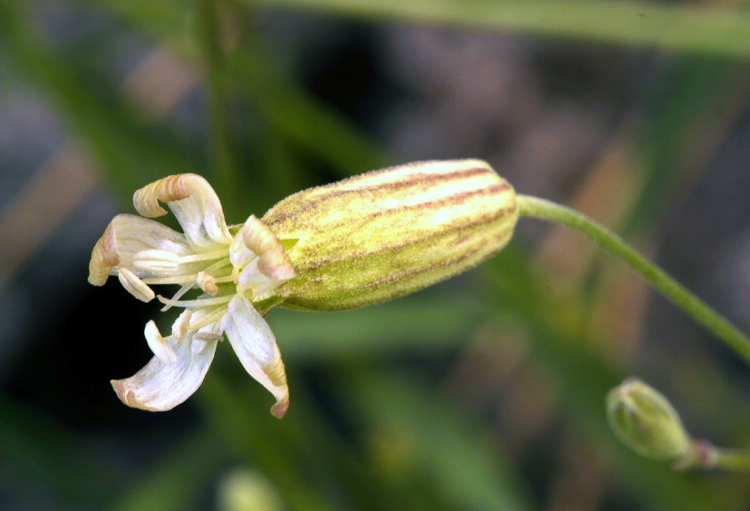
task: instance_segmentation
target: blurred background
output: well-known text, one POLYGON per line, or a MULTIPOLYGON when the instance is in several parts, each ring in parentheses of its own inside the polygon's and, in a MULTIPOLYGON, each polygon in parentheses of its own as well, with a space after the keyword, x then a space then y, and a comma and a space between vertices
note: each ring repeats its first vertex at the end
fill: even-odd
POLYGON ((519 191, 570 205, 611 227, 743 329, 750 331, 750 2, 726 0, 663 1, 595 0, 258 0, 0 0, 0 509, 17 510, 582 510, 745 510, 750 506, 750 483, 746 474, 679 472, 627 452, 609 431, 604 413, 604 394, 627 376, 636 375, 668 395, 692 433, 722 446, 750 447, 750 380, 746 366, 715 339, 650 290, 631 272, 576 233, 522 218, 510 245, 494 258, 467 274, 405 298, 355 311, 321 314, 274 310, 268 317, 287 365, 292 407, 281 422, 268 414, 273 398, 243 370, 228 346, 222 345, 203 385, 191 399, 171 412, 153 413, 127 408, 117 399, 108 380, 131 376, 151 358, 142 330, 151 317, 167 330, 173 318, 131 298, 115 281, 97 289, 86 283, 90 251, 114 214, 133 213, 132 192, 171 173, 197 172, 216 188, 230 223, 240 223, 295 191, 384 166, 416 160, 475 157, 485 159, 519 191))

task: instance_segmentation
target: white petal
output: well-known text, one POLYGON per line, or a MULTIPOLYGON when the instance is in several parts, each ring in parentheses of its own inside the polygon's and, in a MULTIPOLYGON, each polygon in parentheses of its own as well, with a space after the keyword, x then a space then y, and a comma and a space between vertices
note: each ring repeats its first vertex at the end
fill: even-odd
POLYGON ((207 341, 199 339, 193 339, 191 346, 193 353, 197 354, 203 351, 207 345, 209 341, 207 341))
POLYGON ((227 334, 228 339, 246 371, 258 381, 276 397, 277 401, 270 411, 277 417, 283 416, 289 404, 289 395, 284 366, 273 333, 263 318, 246 298, 237 294, 230 302, 228 306, 228 312, 221 321, 221 330, 227 334))
POLYGON ((190 248, 184 235, 156 221, 134 215, 122 214, 115 217, 111 223, 114 229, 117 240, 118 253, 122 253, 131 259, 134 254, 142 250, 151 249, 158 249, 173 252, 179 255, 188 255, 194 252, 190 248))
POLYGON ((214 356, 217 342, 208 342, 205 348, 197 354, 191 348, 192 343, 189 334, 185 341, 177 343, 171 340, 170 344, 177 357, 177 362, 170 364, 165 364, 156 356, 142 369, 132 377, 122 380, 112 380, 112 385, 122 402, 131 407, 154 411, 163 411, 168 410, 183 402, 195 392, 202 382, 214 356))
POLYGON ((169 274, 145 270, 134 267, 133 258, 135 254, 143 251, 155 249, 173 253, 179 257, 193 253, 185 236, 165 226, 158 222, 133 215, 122 214, 116 216, 110 223, 93 250, 89 267, 89 282, 95 285, 103 285, 112 269, 116 267, 122 267, 127 268, 140 278, 168 276, 175 273, 169 274))
POLYGON ((254 298, 260 297, 265 293, 274 289, 289 279, 273 279, 265 275, 258 269, 258 265, 261 260, 255 259, 243 269, 239 276, 238 281, 242 288, 247 290, 251 290, 254 298))
POLYGON ((242 228, 234 237, 229 249, 229 255, 231 263, 238 268, 243 268, 252 260, 257 259, 258 255, 256 254, 246 246, 242 228))
POLYGON ((205 248, 216 248, 217 244, 230 244, 232 240, 225 221, 221 204, 214 190, 204 178, 195 174, 181 174, 168 177, 150 184, 136 192, 134 196, 134 206, 144 216, 151 217, 163 215, 167 212, 159 205, 159 201, 166 203, 175 215, 192 245, 205 248))

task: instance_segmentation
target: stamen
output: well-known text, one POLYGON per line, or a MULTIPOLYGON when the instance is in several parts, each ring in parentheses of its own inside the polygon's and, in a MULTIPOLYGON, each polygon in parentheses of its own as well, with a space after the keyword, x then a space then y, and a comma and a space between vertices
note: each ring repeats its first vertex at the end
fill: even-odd
POLYGON ((223 335, 213 333, 205 332, 198 332, 193 336, 193 340, 204 341, 220 341, 224 339, 223 335))
POLYGON ((158 249, 148 249, 140 251, 133 255, 132 262, 134 267, 155 273, 168 273, 176 270, 180 260, 180 256, 170 251, 158 249))
POLYGON ((231 265, 231 262, 227 259, 223 259, 205 268, 203 271, 210 274, 215 275, 219 269, 223 268, 223 267, 231 265))
POLYGON ((172 334, 176 340, 181 341, 184 339, 190 325, 190 320, 192 316, 192 309, 185 309, 180 315, 174 323, 172 327, 172 334))
MULTIPOLYGON (((182 286, 180 290, 179 290, 173 295, 172 300, 173 301, 179 300, 181 297, 196 285, 196 281, 192 281, 182 286)), ((160 310, 163 312, 165 312, 170 309, 173 305, 167 305, 160 310)))
MULTIPOLYGON (((214 321, 212 321, 213 325, 210 326, 206 332, 198 332, 191 337, 191 351, 196 354, 202 352, 208 344, 210 342, 222 341, 224 336, 219 334, 219 325, 214 321)), ((223 308, 220 308, 212 312, 211 316, 215 316, 218 311, 222 313, 227 309, 223 308)))
POLYGON ((225 314, 227 309, 224 307, 218 307, 218 308, 209 313, 201 319, 188 327, 188 332, 197 330, 211 324, 216 322, 225 314))
POLYGON ((181 300, 168 299, 160 295, 156 295, 157 299, 161 302, 170 306, 185 307, 197 308, 228 303, 232 299, 233 295, 229 295, 215 298, 205 298, 201 299, 180 301, 181 300))
MULTIPOLYGON (((165 284, 185 284, 189 282, 193 282, 198 278, 198 274, 193 274, 189 275, 186 275, 170 277, 166 277, 146 278, 142 279, 145 283, 153 285, 165 284)), ((222 265, 217 263, 210 266, 203 270, 204 273, 209 273, 215 277, 217 282, 231 282, 230 276, 216 277, 217 272, 222 274, 221 267, 231 264, 225 261, 221 261, 222 265)))
MULTIPOLYGON (((199 274, 191 276, 191 281, 185 283, 182 287, 172 298, 173 301, 177 300, 181 297, 196 285, 199 274)), ((230 264, 228 260, 223 260, 215 263, 207 267, 204 271, 204 273, 213 273, 230 264)), ((171 307, 171 305, 167 305, 160 310, 163 312, 169 310, 171 307)))
POLYGON ((148 345, 152 351, 160 360, 166 364, 172 364, 177 362, 177 356, 161 335, 154 321, 150 320, 146 325, 144 332, 148 345))
POLYGON ((153 285, 168 284, 184 284, 190 282, 194 282, 198 275, 194 274, 190 275, 175 277, 149 278, 140 279, 145 283, 153 285))
POLYGON ((216 284, 216 279, 212 276, 204 272, 199 272, 196 281, 198 285, 204 292, 209 294, 214 295, 218 293, 218 287, 216 284))
POLYGON ((222 249, 220 250, 186 256, 179 257, 179 263, 182 264, 191 262, 202 261, 217 259, 228 256, 228 252, 227 249, 222 249))
POLYGON ((154 291, 132 272, 126 268, 120 268, 118 272, 118 278, 123 287, 136 298, 144 302, 150 302, 155 296, 154 291))

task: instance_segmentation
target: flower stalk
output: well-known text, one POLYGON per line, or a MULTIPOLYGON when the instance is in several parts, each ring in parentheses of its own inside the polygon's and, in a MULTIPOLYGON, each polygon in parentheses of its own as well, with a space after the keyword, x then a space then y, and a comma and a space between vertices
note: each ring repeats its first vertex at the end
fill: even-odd
POLYGON ((706 456, 712 460, 712 466, 704 468, 720 468, 726 470, 750 472, 750 451, 746 450, 719 448, 708 444, 703 449, 707 449, 711 456, 706 456))
POLYGON ((520 216, 530 217, 561 224, 574 229, 588 237, 629 266, 670 301, 688 314, 697 322, 715 335, 750 365, 750 339, 720 314, 657 266, 638 253, 619 237, 597 222, 570 208, 539 198, 519 194, 516 198, 520 216))
POLYGON ((606 399, 607 417, 612 430, 621 442, 642 456, 659 461, 670 462, 674 470, 703 469, 713 469, 717 468, 736 471, 750 471, 750 451, 719 448, 707 441, 693 439, 684 427, 677 411, 661 393, 636 378, 629 378, 610 391, 606 399))

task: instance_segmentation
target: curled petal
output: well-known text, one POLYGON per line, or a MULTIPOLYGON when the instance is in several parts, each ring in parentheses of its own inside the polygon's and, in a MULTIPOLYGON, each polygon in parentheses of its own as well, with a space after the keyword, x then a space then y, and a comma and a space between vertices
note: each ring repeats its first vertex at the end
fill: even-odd
POLYGON ((114 224, 117 217, 107 226, 104 234, 97 242, 92 252, 91 259, 89 265, 89 275, 88 280, 92 285, 101 286, 105 283, 112 269, 120 263, 120 258, 117 253, 116 248, 116 237, 114 224))
POLYGON ((186 186, 182 175, 172 175, 154 182, 136 191, 133 198, 134 205, 136 209, 142 216, 150 218, 166 215, 168 212, 159 205, 159 201, 166 203, 178 200, 186 199, 190 196, 190 192, 186 186))
POLYGON ((157 356, 153 357, 147 365, 132 377, 121 380, 112 380, 112 385, 121 401, 128 406, 153 411, 166 411, 183 402, 195 392, 202 382, 214 356, 217 341, 207 342, 205 348, 196 354, 191 348, 192 341, 189 337, 181 342, 170 341, 170 345, 177 359, 174 363, 166 364, 157 356))
POLYGON ((159 201, 167 203, 179 222, 192 245, 210 248, 218 243, 229 244, 232 240, 225 221, 221 204, 214 190, 204 178, 195 174, 179 174, 158 180, 135 192, 134 203, 136 210, 142 215, 148 217, 158 217, 167 213, 159 204, 159 201))
POLYGON ((291 260, 278 237, 261 221, 251 214, 242 229, 242 235, 246 247, 259 256, 258 270, 267 277, 284 282, 296 276, 291 260))
POLYGON ((261 221, 254 216, 250 216, 242 228, 237 234, 232 244, 234 250, 235 259, 242 264, 238 264, 233 260, 234 265, 243 268, 237 281, 243 289, 251 290, 255 299, 262 296, 285 282, 296 276, 291 260, 282 243, 274 233, 261 221))
POLYGON ((89 267, 89 282, 94 285, 100 286, 104 284, 114 268, 127 268, 140 278, 165 276, 175 274, 171 271, 162 273, 155 268, 146 269, 134 267, 133 257, 140 252, 156 249, 163 252, 173 253, 178 257, 192 253, 185 236, 165 226, 158 222, 133 215, 122 214, 116 216, 107 227, 104 234, 98 241, 93 249, 89 267))
POLYGON ((277 401, 270 411, 273 415, 280 418, 285 414, 289 404, 289 394, 284 365, 272 331, 265 321, 246 298, 237 294, 229 303, 228 312, 221 321, 221 330, 226 333, 229 341, 245 369, 252 376, 274 395, 277 401))

